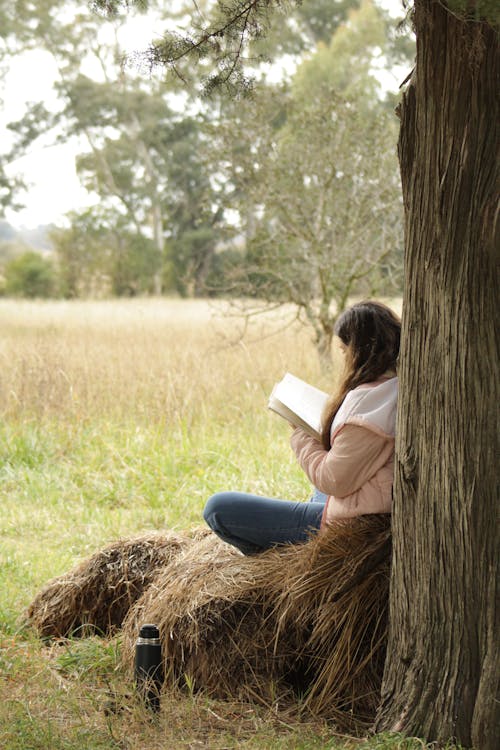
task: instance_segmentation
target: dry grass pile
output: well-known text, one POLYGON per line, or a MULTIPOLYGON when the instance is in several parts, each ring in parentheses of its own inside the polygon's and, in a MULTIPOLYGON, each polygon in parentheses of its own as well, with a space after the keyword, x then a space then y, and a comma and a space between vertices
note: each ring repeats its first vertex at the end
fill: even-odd
POLYGON ((71 635, 111 634, 121 627, 123 620, 130 608, 149 586, 157 574, 162 569, 185 547, 193 541, 189 536, 172 533, 156 534, 152 533, 125 540, 120 540, 101 550, 69 572, 50 581, 31 603, 26 614, 27 622, 43 637, 67 637, 71 635))
POLYGON ((141 622, 155 622, 160 628, 167 685, 206 690, 214 697, 236 700, 257 699, 267 702, 274 702, 274 682, 291 670, 301 643, 294 643, 290 652, 291 633, 285 651, 275 647, 276 621, 272 609, 277 600, 276 582, 272 575, 262 576, 263 568, 271 558, 276 565, 281 559, 280 553, 272 551, 253 557, 246 557, 213 535, 185 550, 159 575, 130 612, 124 623, 124 652, 126 661, 132 666, 135 640, 141 622))
POLYGON ((276 609, 279 633, 282 627, 294 625, 302 637, 308 689, 305 703, 316 715, 335 716, 342 722, 352 716, 359 722, 371 723, 378 704, 385 657, 391 548, 390 517, 382 515, 364 517, 341 522, 310 543, 310 555, 303 546, 295 567, 291 565, 282 586, 276 609))
POLYGON ((252 700, 294 710, 299 705, 313 714, 335 720, 340 727, 352 729, 370 722, 377 707, 385 653, 390 555, 390 519, 386 516, 368 516, 339 522, 303 545, 289 545, 247 558, 206 530, 191 535, 163 534, 147 535, 110 545, 66 575, 51 581, 28 608, 28 621, 43 636, 113 632, 123 626, 123 659, 131 670, 139 625, 153 621, 160 629, 166 678, 165 688, 178 687, 205 691, 215 699, 252 700))
POLYGON ((205 690, 216 698, 248 699, 292 705, 301 696, 301 705, 315 714, 332 718, 345 728, 371 720, 378 701, 385 651, 390 549, 390 519, 385 516, 373 516, 340 522, 304 545, 291 545, 246 558, 212 536, 184 549, 155 579, 130 611, 124 623, 124 657, 130 666, 133 659, 134 642, 141 622, 154 622, 160 627, 167 684, 205 690))

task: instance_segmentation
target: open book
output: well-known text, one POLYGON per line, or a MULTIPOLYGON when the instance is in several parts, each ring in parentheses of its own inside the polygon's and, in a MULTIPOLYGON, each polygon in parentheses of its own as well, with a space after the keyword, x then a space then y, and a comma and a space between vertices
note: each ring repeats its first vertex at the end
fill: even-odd
POLYGON ((300 426, 312 436, 320 439, 322 427, 321 422, 323 412, 329 398, 328 394, 305 382, 290 373, 286 373, 282 380, 274 386, 268 402, 268 408, 274 411, 295 426, 300 426))

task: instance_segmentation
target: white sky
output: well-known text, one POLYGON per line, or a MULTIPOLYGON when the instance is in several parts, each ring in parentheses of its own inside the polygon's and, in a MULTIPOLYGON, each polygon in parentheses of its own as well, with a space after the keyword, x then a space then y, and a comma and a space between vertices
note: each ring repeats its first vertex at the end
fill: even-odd
MULTIPOLYGON (((6 210, 6 219, 16 228, 33 228, 40 224, 63 223, 65 214, 72 210, 82 208, 95 202, 97 198, 82 188, 76 175, 75 155, 83 150, 82 145, 75 141, 64 144, 52 145, 51 141, 41 139, 27 155, 13 163, 9 169, 9 173, 23 175, 28 184, 28 190, 21 198, 26 207, 18 211, 6 210)), ((48 108, 55 108, 57 100, 52 86, 57 74, 53 57, 47 52, 37 50, 13 59, 0 91, 3 106, 0 112, 0 144, 8 144, 13 136, 6 128, 6 123, 21 117, 27 102, 43 100, 48 108)), ((139 31, 136 18, 129 45, 131 50, 145 48, 154 35, 151 23, 145 19, 139 31)), ((377 0, 395 16, 401 16, 401 0, 377 0)), ((395 84, 399 83, 401 71, 396 71, 395 84)))
MULTIPOLYGON (((22 174, 29 188, 20 198, 25 208, 15 211, 5 210, 5 218, 16 228, 32 228, 42 224, 63 222, 65 214, 72 210, 82 208, 96 202, 97 196, 90 194, 81 186, 76 173, 75 156, 86 148, 75 139, 69 143, 53 145, 53 137, 38 140, 28 154, 12 163, 8 170, 9 174, 22 174)), ((3 105, 0 114, 0 144, 9 144, 13 135, 5 128, 8 122, 21 118, 28 102, 43 101, 48 109, 57 110, 57 97, 52 86, 57 77, 56 63, 50 53, 42 50, 35 50, 13 59, 0 89, 0 97, 3 105)), ((153 20, 137 15, 130 26, 128 39, 126 30, 120 30, 124 47, 130 50, 146 48, 154 36, 153 20)), ((85 70, 91 77, 95 71, 85 70)))
MULTIPOLYGON (((23 198, 27 208, 17 212, 6 210, 6 219, 17 228, 23 225, 31 227, 58 219, 61 214, 72 209, 82 198, 84 194, 78 183, 75 170, 75 150, 73 145, 68 144, 51 147, 42 143, 35 145, 31 152, 11 164, 8 171, 10 174, 21 173, 32 186, 23 198)), ((14 59, 9 67, 1 94, 3 102, 2 112, 0 116, 0 141, 2 145, 11 143, 12 135, 5 127, 7 122, 19 119, 23 115, 25 103, 42 99, 48 107, 55 103, 56 98, 52 89, 52 83, 55 77, 55 66, 52 58, 47 52, 35 51, 14 59)))

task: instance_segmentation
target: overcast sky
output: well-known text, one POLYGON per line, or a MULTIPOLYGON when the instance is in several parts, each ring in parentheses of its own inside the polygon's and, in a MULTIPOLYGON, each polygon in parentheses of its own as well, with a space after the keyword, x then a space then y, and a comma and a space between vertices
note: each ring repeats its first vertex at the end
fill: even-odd
MULTIPOLYGON (((92 204, 96 200, 81 187, 75 171, 75 155, 84 149, 76 142, 53 146, 49 140, 36 144, 28 155, 16 161, 10 168, 11 173, 22 173, 30 186, 23 198, 25 208, 15 212, 6 210, 6 219, 17 228, 26 227, 31 228, 41 224, 61 223, 66 212, 92 204)), ((3 104, 0 120, 0 143, 7 144, 12 136, 5 128, 6 123, 22 116, 26 102, 43 100, 48 106, 56 101, 52 86, 57 74, 55 64, 49 53, 40 50, 18 57, 12 61, 0 93, 3 104)), ((150 22, 145 21, 139 37, 137 23, 130 38, 130 48, 145 48, 153 36, 150 22)), ((401 0, 378 0, 397 16, 401 16, 401 0)), ((402 72, 396 71, 397 83, 402 72)))
MULTIPOLYGON (((75 140, 71 143, 52 145, 52 136, 44 142, 43 138, 35 144, 31 152, 11 165, 10 174, 22 173, 30 188, 22 198, 25 208, 17 211, 6 210, 6 219, 15 227, 35 227, 40 224, 61 222, 68 211, 92 204, 96 200, 82 188, 76 175, 75 156, 86 148, 75 140)), ((11 140, 12 134, 5 129, 6 123, 22 117, 27 102, 43 101, 49 109, 58 102, 52 85, 57 78, 56 66, 51 54, 42 50, 36 50, 13 59, 0 90, 0 95, 3 105, 0 115, 0 142, 2 146, 11 140)), ((152 22, 146 18, 139 16, 131 26, 128 40, 127 32, 122 30, 124 46, 130 50, 146 48, 154 35, 152 22)))

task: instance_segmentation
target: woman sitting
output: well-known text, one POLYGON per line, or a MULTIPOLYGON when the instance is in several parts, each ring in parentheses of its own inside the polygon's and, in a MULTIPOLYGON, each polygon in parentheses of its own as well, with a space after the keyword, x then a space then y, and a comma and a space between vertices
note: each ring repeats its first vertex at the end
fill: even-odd
POLYGON ((344 375, 324 414, 322 441, 310 436, 301 428, 295 428, 291 438, 291 445, 301 466, 316 489, 310 502, 297 502, 268 498, 237 492, 222 492, 211 497, 205 506, 204 517, 211 529, 223 540, 235 546, 245 554, 254 554, 276 545, 303 542, 313 533, 338 519, 368 514, 391 513, 395 427, 398 386, 396 370, 400 338, 400 320, 391 309, 379 302, 365 301, 352 306, 338 317, 335 328, 345 360, 344 375))

